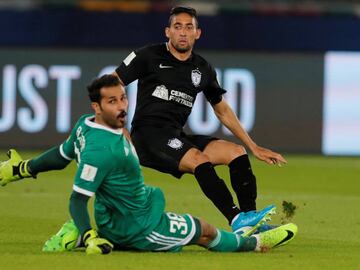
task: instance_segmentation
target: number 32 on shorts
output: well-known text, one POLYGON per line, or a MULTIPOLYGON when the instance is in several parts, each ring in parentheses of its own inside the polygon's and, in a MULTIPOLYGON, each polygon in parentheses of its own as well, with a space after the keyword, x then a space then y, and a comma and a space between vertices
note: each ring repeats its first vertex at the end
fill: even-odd
POLYGON ((176 213, 166 212, 167 215, 170 220, 170 232, 173 233, 178 233, 178 232, 182 235, 186 235, 188 231, 188 225, 184 217, 180 215, 174 214, 176 213))

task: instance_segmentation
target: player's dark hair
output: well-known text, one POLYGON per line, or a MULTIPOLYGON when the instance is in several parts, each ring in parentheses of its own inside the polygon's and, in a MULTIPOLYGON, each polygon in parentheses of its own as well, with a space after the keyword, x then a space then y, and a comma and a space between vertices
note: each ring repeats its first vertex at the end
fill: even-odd
POLYGON ((89 99, 90 97, 91 102, 95 102, 100 103, 101 98, 100 89, 104 87, 108 87, 117 86, 121 84, 119 78, 115 75, 110 74, 106 74, 102 76, 93 80, 90 85, 87 86, 88 93, 89 99))
POLYGON ((185 13, 189 15, 193 18, 195 18, 196 26, 196 28, 199 28, 198 18, 197 15, 197 11, 193 8, 189 7, 177 6, 178 7, 173 7, 170 12, 170 15, 168 24, 170 27, 173 17, 181 13, 185 13))

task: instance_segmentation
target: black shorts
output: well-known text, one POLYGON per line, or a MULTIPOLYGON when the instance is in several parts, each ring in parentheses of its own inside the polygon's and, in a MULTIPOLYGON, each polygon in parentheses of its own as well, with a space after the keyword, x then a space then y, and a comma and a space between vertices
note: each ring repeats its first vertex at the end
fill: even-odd
POLYGON ((208 144, 213 140, 217 140, 218 138, 202 135, 187 135, 181 130, 170 128, 164 128, 144 126, 145 127, 137 127, 131 131, 131 137, 140 160, 140 164, 146 167, 149 167, 162 172, 171 174, 179 179, 185 173, 178 170, 180 161, 187 151, 192 148, 195 148, 203 151, 208 144))

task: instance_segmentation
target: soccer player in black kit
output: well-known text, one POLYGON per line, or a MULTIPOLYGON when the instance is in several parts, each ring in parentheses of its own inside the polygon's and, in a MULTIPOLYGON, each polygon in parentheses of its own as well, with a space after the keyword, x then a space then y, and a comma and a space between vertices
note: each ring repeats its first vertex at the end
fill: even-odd
POLYGON ((203 192, 215 205, 228 220, 234 232, 243 232, 250 227, 258 227, 271 217, 276 207, 272 204, 260 211, 256 211, 256 200, 257 194, 256 179, 252 171, 249 159, 244 147, 231 142, 208 136, 184 134, 183 128, 189 116, 198 93, 203 92, 207 100, 212 106, 218 119, 239 139, 251 150, 255 157, 270 164, 277 164, 286 163, 285 159, 279 154, 257 145, 249 136, 230 107, 222 96, 226 91, 219 86, 214 68, 203 58, 192 51, 195 42, 201 34, 195 9, 186 7, 174 7, 170 13, 169 24, 164 30, 169 42, 144 47, 130 53, 116 70, 118 76, 125 86, 138 78, 138 86, 137 103, 132 123, 131 136, 142 165, 173 175, 180 178, 184 172, 194 174, 203 192), (230 171, 231 185, 237 196, 239 207, 235 205, 231 194, 223 180, 219 178, 213 166, 220 164, 227 165, 230 171))

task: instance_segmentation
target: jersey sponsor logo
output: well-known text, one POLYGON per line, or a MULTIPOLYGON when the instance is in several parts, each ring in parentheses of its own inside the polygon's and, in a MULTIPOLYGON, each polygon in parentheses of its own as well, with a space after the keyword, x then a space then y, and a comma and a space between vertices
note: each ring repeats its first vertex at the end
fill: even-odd
POLYGON ((201 79, 201 71, 200 73, 199 69, 194 69, 196 70, 192 70, 191 75, 192 82, 195 87, 198 87, 200 85, 201 79))
POLYGON ((136 56, 137 55, 133 52, 131 52, 123 61, 123 62, 127 67, 131 62, 136 56))
POLYGON ((183 144, 184 143, 177 138, 173 138, 169 140, 167 145, 176 150, 178 150, 182 148, 183 144))
POLYGON ((174 101, 183 105, 187 106, 191 108, 193 105, 194 97, 191 96, 183 92, 175 90, 171 90, 169 94, 169 90, 163 85, 159 85, 161 86, 157 86, 152 94, 152 96, 165 100, 174 101))
POLYGON ((182 104, 191 108, 193 106, 193 102, 194 98, 191 96, 185 93, 175 90, 171 90, 169 100, 172 100, 178 103, 182 104))
POLYGON ((163 85, 159 85, 161 86, 157 86, 152 94, 152 96, 154 96, 161 99, 165 100, 169 100, 168 95, 168 89, 163 85))
POLYGON ((96 176, 98 168, 87 164, 84 164, 81 174, 80 178, 86 181, 88 181, 93 182, 96 176))
POLYGON ((164 69, 169 68, 173 68, 173 66, 165 65, 164 65, 161 63, 160 62, 159 68, 164 69))

